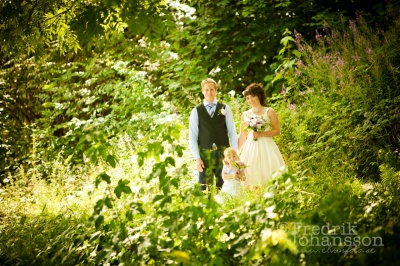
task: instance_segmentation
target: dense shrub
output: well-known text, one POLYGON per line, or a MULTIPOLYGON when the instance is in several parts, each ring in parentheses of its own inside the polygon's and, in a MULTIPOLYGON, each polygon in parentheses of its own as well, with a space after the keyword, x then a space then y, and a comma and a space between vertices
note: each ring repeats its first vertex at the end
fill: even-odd
POLYGON ((282 111, 284 138, 290 143, 288 152, 296 159, 319 161, 329 157, 334 167, 337 163, 353 165, 359 177, 379 181, 379 165, 388 163, 399 170, 399 140, 400 98, 398 66, 399 56, 398 40, 400 25, 398 19, 391 29, 386 32, 381 31, 375 32, 368 28, 360 17, 357 21, 350 21, 350 26, 346 31, 342 32, 330 29, 327 24, 323 34, 316 35, 319 46, 315 47, 306 44, 301 38, 301 34, 296 32, 294 41, 297 45, 297 49, 301 54, 294 67, 281 70, 286 80, 282 93, 289 110, 282 111), (382 156, 382 154, 392 154, 395 156, 382 156))

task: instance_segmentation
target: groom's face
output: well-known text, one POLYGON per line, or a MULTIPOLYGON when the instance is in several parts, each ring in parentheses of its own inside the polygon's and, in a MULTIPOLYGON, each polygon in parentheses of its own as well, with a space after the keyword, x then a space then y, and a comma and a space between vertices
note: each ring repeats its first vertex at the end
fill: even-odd
POLYGON ((202 92, 206 101, 210 103, 213 102, 216 96, 217 91, 215 85, 212 83, 207 83, 203 85, 202 92))

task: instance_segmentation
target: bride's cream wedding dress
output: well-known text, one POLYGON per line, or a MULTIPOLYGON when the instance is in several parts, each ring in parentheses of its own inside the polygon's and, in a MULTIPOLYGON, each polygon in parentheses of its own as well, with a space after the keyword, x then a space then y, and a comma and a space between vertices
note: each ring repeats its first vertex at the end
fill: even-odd
MULTIPOLYGON (((253 131, 250 131, 244 144, 240 152, 240 159, 246 166, 245 173, 246 179, 244 182, 244 186, 259 186, 266 183, 272 176, 275 172, 279 171, 284 172, 288 170, 279 149, 272 137, 263 137, 256 140, 253 139, 253 131)), ((265 119, 267 123, 271 123, 268 116, 268 112, 271 108, 267 108, 265 112, 261 116, 265 119)), ((255 115, 251 110, 244 112, 245 116, 249 117, 255 115)), ((268 131, 269 127, 265 130, 268 131)))

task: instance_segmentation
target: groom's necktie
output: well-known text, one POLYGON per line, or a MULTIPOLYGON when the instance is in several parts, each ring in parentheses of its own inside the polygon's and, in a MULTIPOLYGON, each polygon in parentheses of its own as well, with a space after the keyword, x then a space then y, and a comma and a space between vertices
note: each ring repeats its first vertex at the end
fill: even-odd
POLYGON ((212 117, 214 113, 213 108, 213 104, 209 104, 207 105, 208 111, 208 112, 210 115, 212 117))

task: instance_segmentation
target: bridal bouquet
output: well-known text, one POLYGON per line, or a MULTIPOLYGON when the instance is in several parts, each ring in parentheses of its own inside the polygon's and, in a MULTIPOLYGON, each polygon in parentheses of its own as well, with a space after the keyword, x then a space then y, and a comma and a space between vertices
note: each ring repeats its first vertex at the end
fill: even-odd
MULTIPOLYGON (((252 115, 250 116, 245 118, 245 121, 247 130, 251 130, 255 132, 264 131, 270 126, 270 123, 267 123, 265 119, 262 117, 256 115, 252 115)), ((257 141, 257 138, 253 138, 254 141, 257 141)))

